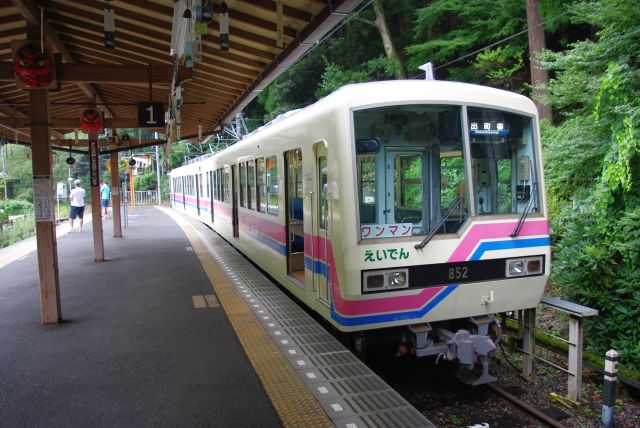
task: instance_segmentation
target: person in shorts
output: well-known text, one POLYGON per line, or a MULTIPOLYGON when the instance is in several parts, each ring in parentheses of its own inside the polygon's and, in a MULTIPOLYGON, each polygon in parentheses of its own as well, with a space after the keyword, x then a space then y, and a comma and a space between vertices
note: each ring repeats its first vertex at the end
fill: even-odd
POLYGON ((110 201, 110 187, 107 185, 105 180, 102 180, 102 184, 100 189, 101 201, 101 206, 103 210, 103 218, 108 218, 109 216, 109 211, 108 209, 110 201))
POLYGON ((85 190, 81 186, 81 182, 78 178, 74 182, 75 187, 71 191, 69 196, 70 206, 70 218, 71 230, 73 230, 75 217, 79 217, 80 221, 80 232, 82 231, 83 223, 84 206, 85 190))

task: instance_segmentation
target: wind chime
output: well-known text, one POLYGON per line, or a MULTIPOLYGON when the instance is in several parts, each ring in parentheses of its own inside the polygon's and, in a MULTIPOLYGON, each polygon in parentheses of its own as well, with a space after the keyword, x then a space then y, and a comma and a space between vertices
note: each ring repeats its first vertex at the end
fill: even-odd
POLYGON ((104 48, 108 50, 115 50, 115 16, 114 9, 111 7, 110 0, 106 0, 105 4, 104 15, 104 48))

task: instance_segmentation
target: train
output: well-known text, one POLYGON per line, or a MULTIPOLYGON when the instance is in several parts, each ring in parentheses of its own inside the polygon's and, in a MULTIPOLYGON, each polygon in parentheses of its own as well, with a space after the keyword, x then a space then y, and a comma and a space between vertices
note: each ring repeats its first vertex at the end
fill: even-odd
POLYGON ((495 381, 487 366, 502 331, 496 314, 537 307, 551 271, 550 243, 537 107, 529 98, 508 91, 466 83, 432 80, 398 80, 349 84, 309 106, 285 113, 223 150, 170 171, 171 205, 205 223, 341 333, 392 331, 416 357, 436 356, 457 362, 475 374, 470 383, 479 384, 495 381))

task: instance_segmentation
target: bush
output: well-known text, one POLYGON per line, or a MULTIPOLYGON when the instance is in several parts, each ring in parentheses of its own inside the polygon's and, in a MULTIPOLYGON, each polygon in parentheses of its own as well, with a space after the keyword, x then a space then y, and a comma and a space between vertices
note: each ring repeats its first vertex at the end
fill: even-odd
POLYGON ((4 212, 10 215, 15 215, 24 214, 30 212, 33 208, 33 204, 29 201, 18 199, 12 200, 7 200, 0 204, 0 208, 4 209, 4 212))
POLYGON ((4 226, 0 231, 0 248, 8 246, 25 239, 35 234, 35 224, 33 216, 29 215, 28 216, 14 221, 10 226, 4 226))
POLYGON ((637 280, 640 275, 640 208, 623 213, 619 219, 612 216, 604 223, 596 220, 596 210, 592 208, 566 212, 553 223, 555 235, 553 274, 554 281, 563 284, 565 293, 571 300, 599 310, 599 316, 586 322, 588 332, 586 336, 587 349, 600 355, 612 348, 618 350, 621 362, 627 366, 636 369, 640 368, 640 331, 637 327, 637 321, 640 317, 640 287, 637 280))

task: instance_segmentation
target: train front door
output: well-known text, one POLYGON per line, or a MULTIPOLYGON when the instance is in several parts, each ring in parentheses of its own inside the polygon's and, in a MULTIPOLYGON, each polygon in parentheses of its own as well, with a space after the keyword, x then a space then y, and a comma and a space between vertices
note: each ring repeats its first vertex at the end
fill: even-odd
POLYGON ((428 229, 430 220, 429 209, 430 203, 423 204, 423 197, 428 203, 429 187, 429 163, 430 153, 424 150, 406 149, 390 149, 385 152, 386 170, 386 189, 383 209, 381 218, 385 224, 405 224, 418 225, 428 229))
POLYGON ((315 182, 317 186, 312 195, 312 228, 313 238, 310 257, 312 261, 313 283, 313 287, 317 294, 317 298, 328 305, 330 301, 330 270, 328 254, 330 238, 329 223, 329 199, 330 193, 328 185, 328 167, 326 149, 323 142, 315 145, 316 159, 316 171, 315 182))
POLYGON ((285 153, 285 183, 286 205, 287 259, 287 265, 288 275, 292 276, 299 284, 304 284, 304 274, 305 270, 304 265, 304 228, 303 205, 303 185, 302 162, 302 153, 300 149, 296 149, 285 153))

